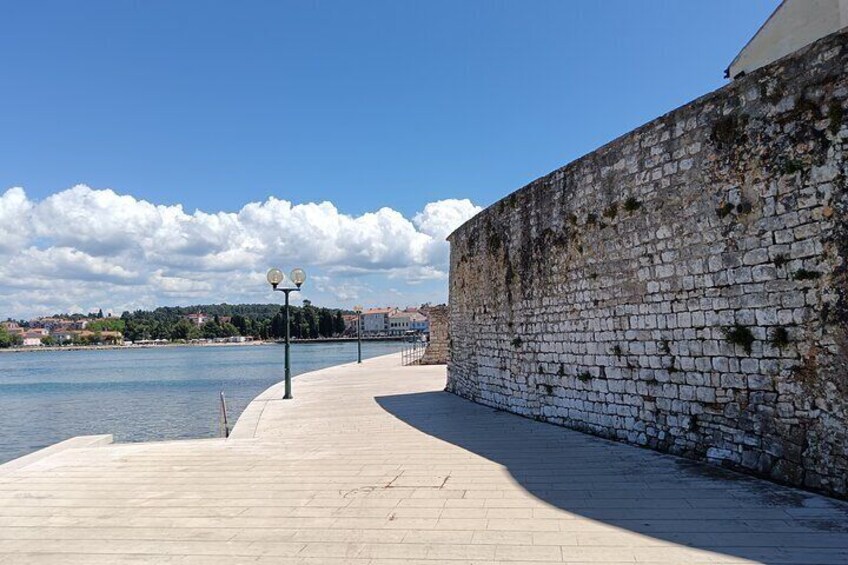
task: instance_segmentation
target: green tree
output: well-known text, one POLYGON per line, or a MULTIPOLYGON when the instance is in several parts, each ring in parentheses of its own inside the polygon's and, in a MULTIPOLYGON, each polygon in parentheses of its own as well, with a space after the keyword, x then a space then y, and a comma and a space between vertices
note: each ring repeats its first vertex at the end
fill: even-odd
POLYGON ((343 335, 345 328, 345 323, 342 311, 340 310, 336 310, 335 315, 333 319, 333 331, 334 335, 343 335))
POLYGON ((106 318, 104 319, 99 319, 88 324, 86 328, 87 329, 94 332, 103 331, 111 331, 124 332, 126 328, 126 323, 123 319, 113 318, 106 318))
POLYGON ((0 326, 0 348, 7 348, 19 345, 22 341, 19 336, 13 335, 4 328, 0 326))
POLYGON ((271 338, 271 321, 266 319, 259 322, 255 334, 259 339, 266 340, 271 338))
POLYGON ((231 318, 231 323, 237 330, 240 335, 250 335, 248 319, 241 315, 237 314, 231 318))
POLYGON ((174 324, 170 332, 170 339, 175 340, 188 340, 200 337, 200 333, 196 325, 184 318, 174 324))
POLYGON ((151 339, 150 326, 144 321, 130 318, 125 321, 124 338, 136 342, 137 341, 151 339))
POLYGON ((304 336, 308 336, 308 327, 304 319, 303 310, 299 308, 293 308, 291 315, 291 334, 293 338, 302 339, 304 336))
POLYGON ((319 320, 318 322, 319 334, 323 337, 332 337, 334 333, 334 329, 333 314, 329 309, 321 308, 318 315, 319 320))
POLYGON ((279 339, 285 336, 284 316, 281 311, 276 313, 271 320, 269 331, 269 337, 276 339, 279 339))
MULTIPOLYGON (((162 321, 162 322, 154 320, 150 328, 151 339, 174 339, 172 336, 172 327, 169 323, 162 321)), ((197 332, 197 329, 195 325, 187 320, 184 320, 189 328, 187 333, 197 332)), ((197 337, 198 333, 194 333, 192 338, 197 337)))
POLYGON ((302 327, 305 332, 299 337, 306 339, 310 339, 317 338, 319 334, 318 319, 318 314, 317 309, 313 306, 309 300, 304 300, 303 305, 301 309, 303 317, 302 327))
POLYGON ((221 326, 216 320, 212 320, 207 322, 201 326, 200 331, 203 338, 210 339, 216 338, 221 336, 221 326))

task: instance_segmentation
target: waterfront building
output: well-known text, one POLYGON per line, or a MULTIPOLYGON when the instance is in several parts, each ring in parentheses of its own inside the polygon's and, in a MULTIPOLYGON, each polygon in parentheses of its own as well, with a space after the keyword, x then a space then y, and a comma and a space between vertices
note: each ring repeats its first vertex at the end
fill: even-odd
POLYGON ((388 319, 388 334, 394 336, 400 336, 405 335, 410 328, 410 319, 411 313, 404 311, 394 311, 389 314, 388 319))
POLYGON ((40 346, 42 345, 42 339, 48 336, 49 332, 42 328, 33 328, 22 333, 22 345, 27 347, 40 346))
POLYGON ((358 315, 356 314, 343 314, 344 326, 344 335, 349 336, 355 336, 357 327, 358 315))
POLYGON ((417 311, 409 314, 409 330, 412 331, 423 334, 429 333, 429 319, 424 315, 417 311))
POLYGON ((386 335, 389 331, 389 316, 398 309, 390 306, 384 308, 374 308, 367 310, 362 313, 362 335, 369 336, 386 335))

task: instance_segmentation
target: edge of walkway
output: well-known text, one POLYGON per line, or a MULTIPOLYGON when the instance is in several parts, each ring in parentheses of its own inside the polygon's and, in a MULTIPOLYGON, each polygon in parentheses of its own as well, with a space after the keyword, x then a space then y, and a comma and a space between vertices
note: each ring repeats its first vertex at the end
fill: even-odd
MULTIPOLYGON (((75 436, 14 459, 0 465, 0 476, 13 472, 39 462, 49 457, 70 449, 98 447, 113 444, 113 434, 108 434, 75 436)), ((232 430, 228 439, 253 439, 265 407, 269 401, 282 400, 284 381, 279 381, 266 389, 253 399, 238 418, 232 430)), ((311 375, 322 374, 344 367, 355 366, 359 364, 354 361, 300 374, 294 376, 299 380, 311 375)), ((370 362, 395 356, 400 358, 400 353, 388 354, 364 359, 361 365, 366 366, 370 362)), ((222 438, 186 438, 175 440, 163 440, 167 442, 186 442, 209 439, 224 439, 222 438)), ((130 442, 135 445, 161 442, 154 441, 150 442, 130 442)))
MULTIPOLYGON (((284 381, 279 381, 266 389, 254 398, 242 412, 232 429, 228 439, 254 439, 265 408, 270 401, 282 401, 284 381)), ((343 368, 361 365, 355 361, 300 374, 292 377, 297 380, 301 380, 307 377, 330 372, 343 368)), ((396 352, 379 356, 363 359, 361 366, 365 366, 374 361, 395 357, 400 358, 401 354, 396 352)))
POLYGON ((34 452, 20 457, 0 465, 0 475, 21 469, 56 454, 69 449, 74 449, 94 447, 113 444, 113 437, 111 434, 95 435, 75 436, 63 441, 53 444, 34 452))

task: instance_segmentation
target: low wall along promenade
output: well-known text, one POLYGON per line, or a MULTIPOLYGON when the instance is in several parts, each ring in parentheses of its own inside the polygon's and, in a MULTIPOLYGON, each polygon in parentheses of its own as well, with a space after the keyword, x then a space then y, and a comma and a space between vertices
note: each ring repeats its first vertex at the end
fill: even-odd
POLYGON ((670 113, 537 180, 485 210, 451 235, 449 391, 477 402, 606 437, 703 460, 842 497, 848 496, 848 309, 846 274, 848 243, 846 177, 848 32, 828 37, 670 113))

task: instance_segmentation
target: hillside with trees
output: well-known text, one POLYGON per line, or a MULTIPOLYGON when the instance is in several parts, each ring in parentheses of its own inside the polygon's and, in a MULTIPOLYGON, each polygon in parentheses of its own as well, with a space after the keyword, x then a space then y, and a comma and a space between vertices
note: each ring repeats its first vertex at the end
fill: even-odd
MULTIPOLYGON (((278 304, 213 304, 182 307, 161 307, 151 311, 141 310, 123 313, 120 319, 107 319, 98 320, 92 324, 104 324, 103 330, 123 331, 125 339, 133 341, 162 339, 179 340, 241 336, 250 336, 260 339, 278 339, 284 336, 285 328, 282 307, 278 304), (184 316, 200 312, 211 319, 199 327, 184 316)), ((328 338, 341 335, 344 330, 343 310, 312 306, 311 301, 305 300, 302 307, 292 306, 290 311, 291 319, 291 337, 298 339, 328 338)))

